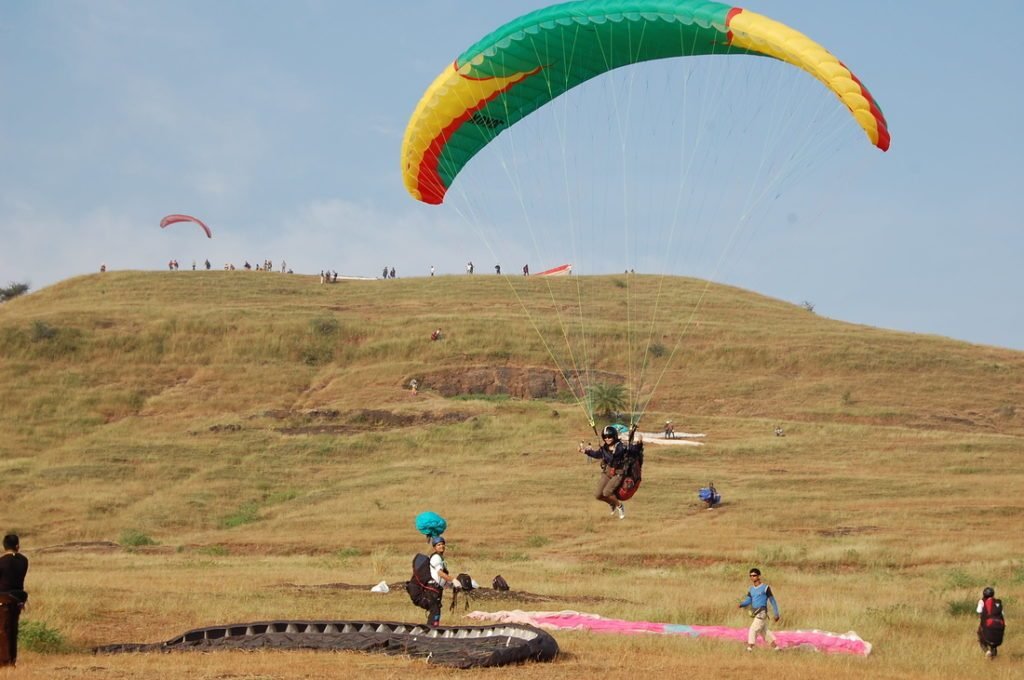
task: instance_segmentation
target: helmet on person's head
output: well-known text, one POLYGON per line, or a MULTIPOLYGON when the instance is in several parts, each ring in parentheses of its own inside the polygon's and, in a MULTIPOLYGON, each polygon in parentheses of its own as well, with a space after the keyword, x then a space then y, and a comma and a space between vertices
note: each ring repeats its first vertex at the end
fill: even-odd
POLYGON ((435 546, 439 544, 447 544, 443 536, 435 536, 430 539, 431 546, 435 546))
POLYGON ((611 438, 617 440, 619 439, 619 432, 614 426, 610 425, 604 428, 602 432, 602 438, 611 438))
POLYGON ((994 589, 991 587, 986 587, 983 591, 983 598, 989 598, 994 597, 994 589))

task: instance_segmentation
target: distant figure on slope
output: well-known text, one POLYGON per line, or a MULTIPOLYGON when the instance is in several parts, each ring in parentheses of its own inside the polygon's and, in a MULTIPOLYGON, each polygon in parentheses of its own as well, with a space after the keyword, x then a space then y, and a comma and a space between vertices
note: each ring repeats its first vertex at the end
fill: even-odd
POLYGON ((431 341, 440 341, 443 337, 442 330, 439 326, 438 328, 434 330, 431 334, 431 341))
POLYGON ((528 264, 524 264, 522 271, 523 272, 523 276, 529 276, 529 269, 528 264))
POLYGON ((780 426, 775 426, 774 428, 774 432, 775 436, 780 437, 784 437, 785 435, 784 429, 780 426))
POLYGON ((994 597, 995 593, 993 587, 987 587, 983 590, 982 599, 978 601, 977 612, 980 617, 979 627, 977 633, 980 646, 988 658, 993 659, 997 656, 997 651, 1003 640, 1005 628, 1005 623, 1003 613, 1002 602, 994 597))
POLYGON ((417 396, 418 392, 418 381, 414 378, 409 382, 410 391, 412 396, 417 396))
POLYGON ((601 471, 595 493, 595 498, 609 505, 612 514, 617 515, 620 520, 625 518, 624 503, 616 497, 616 493, 623 481, 623 472, 627 462, 627 457, 642 450, 642 441, 628 446, 620 441, 619 431, 610 424, 602 432, 602 445, 594 450, 591 445, 586 445, 581 441, 577 450, 587 456, 601 461, 601 471))
POLYGON ((753 651, 758 636, 762 637, 774 649, 778 649, 774 636, 768 628, 768 615, 767 610, 768 604, 772 605, 774 622, 778 622, 780 618, 779 609, 770 585, 761 582, 761 571, 757 568, 750 568, 749 575, 752 584, 746 596, 739 604, 739 608, 750 607, 750 615, 753 619, 748 632, 747 651, 753 651))
POLYGON ((664 429, 664 434, 665 438, 670 439, 675 438, 674 426, 671 420, 667 420, 665 424, 664 429))
POLYGON ((500 264, 496 264, 495 267, 495 273, 498 275, 502 274, 501 273, 501 269, 500 264))

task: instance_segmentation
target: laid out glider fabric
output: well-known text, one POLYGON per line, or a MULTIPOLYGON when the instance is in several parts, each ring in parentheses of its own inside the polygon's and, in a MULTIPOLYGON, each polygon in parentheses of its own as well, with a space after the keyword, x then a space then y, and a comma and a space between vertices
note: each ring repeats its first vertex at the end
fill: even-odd
MULTIPOLYGON (((622 634, 633 634, 648 633, 726 639, 746 643, 748 629, 736 627, 688 625, 634 621, 605 618, 598 615, 568 610, 555 612, 551 611, 530 611, 513 610, 493 612, 474 611, 466 615, 471 619, 501 623, 512 623, 556 630, 586 630, 594 632, 622 634)), ((798 647, 812 648, 820 652, 869 656, 873 645, 861 639, 854 631, 843 634, 814 630, 799 630, 795 631, 773 631, 777 645, 782 649, 798 647)))
POLYGON ((891 142, 885 119, 873 97, 850 70, 824 48, 792 28, 754 12, 707 0, 576 0, 534 11, 508 23, 470 47, 434 80, 417 105, 404 135, 401 161, 405 186, 416 200, 438 205, 464 165, 499 133, 573 87, 615 68, 657 59, 703 55, 751 55, 773 57, 807 71, 834 93, 848 108, 873 145, 885 151, 891 142))
POLYGON ((192 216, 181 214, 171 214, 163 218, 160 223, 160 228, 165 228, 172 224, 183 222, 192 222, 198 225, 204 231, 208 238, 212 238, 212 233, 209 227, 202 221, 192 216))
POLYGON ((559 652, 557 641, 547 632, 530 627, 506 624, 482 626, 448 626, 428 627, 422 624, 378 621, 342 620, 277 620, 212 626, 190 630, 166 642, 111 644, 93 648, 96 654, 185 651, 192 650, 204 652, 221 649, 350 650, 425 658, 428 663, 463 668, 502 666, 530 661, 552 661, 559 652))

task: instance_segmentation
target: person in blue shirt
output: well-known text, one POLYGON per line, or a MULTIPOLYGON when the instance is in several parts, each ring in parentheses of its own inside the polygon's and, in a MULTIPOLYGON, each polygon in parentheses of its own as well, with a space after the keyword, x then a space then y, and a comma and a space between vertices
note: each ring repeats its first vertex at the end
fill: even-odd
POLYGON ((768 605, 770 604, 773 610, 773 620, 778 623, 780 616, 779 609, 771 588, 768 584, 761 581, 761 571, 757 568, 750 568, 749 575, 752 584, 746 596, 739 604, 739 608, 750 607, 750 614, 753 619, 748 632, 747 651, 753 651, 757 639, 759 635, 774 649, 779 649, 774 636, 768 628, 768 605))

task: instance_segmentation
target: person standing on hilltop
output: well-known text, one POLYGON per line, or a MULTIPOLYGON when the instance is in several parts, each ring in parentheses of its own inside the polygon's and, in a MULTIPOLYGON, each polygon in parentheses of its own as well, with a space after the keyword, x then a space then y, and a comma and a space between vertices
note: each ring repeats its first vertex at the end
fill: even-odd
POLYGON ((19 620, 21 612, 27 603, 28 595, 24 588, 24 582, 28 569, 28 560, 20 552, 20 538, 14 534, 9 534, 3 537, 4 552, 0 559, 0 665, 16 665, 19 620))
POLYGON ((750 568, 749 575, 751 585, 746 596, 739 604, 739 608, 750 607, 750 614, 753 620, 748 631, 747 651, 753 651, 758 636, 762 637, 774 649, 778 649, 774 636, 768 628, 768 614, 767 610, 769 603, 773 610, 773 618, 776 623, 780 618, 779 609, 770 585, 761 581, 761 571, 757 568, 750 568))

